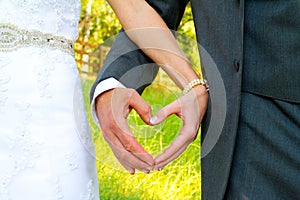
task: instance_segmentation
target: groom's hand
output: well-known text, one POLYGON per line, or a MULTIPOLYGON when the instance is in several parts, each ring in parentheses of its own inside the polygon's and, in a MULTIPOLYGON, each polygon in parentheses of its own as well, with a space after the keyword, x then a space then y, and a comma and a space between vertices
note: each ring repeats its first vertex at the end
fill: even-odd
POLYGON ((174 101, 160 110, 151 120, 151 124, 154 125, 161 123, 164 120, 171 114, 175 114, 183 120, 183 126, 180 131, 178 136, 164 152, 155 158, 155 163, 154 170, 160 170, 166 166, 169 163, 178 157, 183 153, 190 143, 196 139, 199 127, 207 108, 208 98, 208 94, 204 86, 198 86, 193 88, 189 93, 174 101))
POLYGON ((100 95, 96 100, 96 109, 97 115, 102 131, 104 137, 110 146, 114 154, 119 161, 130 174, 134 174, 136 169, 148 174, 153 169, 154 163, 153 157, 147 152, 144 149, 137 141, 129 128, 126 119, 131 109, 135 109, 137 112, 145 122, 145 123, 150 124, 150 119, 152 115, 151 108, 135 90, 126 88, 117 88, 108 91, 100 95))

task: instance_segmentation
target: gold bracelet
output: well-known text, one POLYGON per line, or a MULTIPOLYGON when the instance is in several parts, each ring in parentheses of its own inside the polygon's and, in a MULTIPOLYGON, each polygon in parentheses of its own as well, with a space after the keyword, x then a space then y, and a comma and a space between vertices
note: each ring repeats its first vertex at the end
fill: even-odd
POLYGON ((191 89, 198 85, 202 85, 207 89, 205 90, 209 91, 209 87, 206 80, 204 79, 195 79, 193 80, 189 83, 187 85, 184 89, 183 91, 183 95, 184 95, 191 91, 191 89))

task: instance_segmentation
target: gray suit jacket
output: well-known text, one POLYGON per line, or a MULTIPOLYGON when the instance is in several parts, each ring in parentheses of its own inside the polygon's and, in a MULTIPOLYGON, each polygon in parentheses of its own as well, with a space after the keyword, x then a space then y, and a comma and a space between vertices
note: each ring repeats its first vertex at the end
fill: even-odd
MULTIPOLYGON (((206 200, 223 199, 228 181, 235 144, 236 133, 238 124, 241 91, 243 90, 274 98, 300 103, 300 59, 300 20, 299 13, 300 5, 299 0, 282 1, 264 0, 266 1, 242 0, 210 1, 206 0, 191 0, 198 41, 200 47, 201 65, 204 69, 210 86, 210 102, 206 117, 202 124, 202 196, 206 200), (220 118, 213 118, 213 113, 220 113, 220 118), (220 121, 219 125, 215 120, 209 123, 212 118, 220 121), (207 130, 211 129, 216 132, 211 133, 207 130), (219 105, 225 103, 225 108, 219 105), (218 77, 214 68, 217 68, 218 77)), ((117 38, 103 68, 100 73, 91 92, 91 97, 98 82, 110 77, 114 77, 128 87, 134 88, 141 92, 145 86, 151 83, 157 71, 157 67, 124 35, 117 38), (129 75, 123 75, 133 69, 139 69, 129 75)), ((166 22, 170 29, 176 30, 182 17, 187 0, 148 0, 149 4, 154 7, 166 22)))

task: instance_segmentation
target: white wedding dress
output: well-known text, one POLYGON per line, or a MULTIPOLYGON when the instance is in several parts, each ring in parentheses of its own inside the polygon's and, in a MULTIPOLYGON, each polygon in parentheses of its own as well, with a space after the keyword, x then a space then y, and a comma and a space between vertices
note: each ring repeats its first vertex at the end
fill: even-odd
MULTIPOLYGON (((85 113, 79 78, 74 57, 71 53, 64 51, 58 47, 50 47, 44 44, 40 45, 29 44, 10 49, 0 48, 0 200, 95 200, 99 198, 98 184, 93 145, 91 139, 85 113)), ((80 0, 0 0, 0 23, 16 27, 21 30, 38 31, 42 34, 48 34, 63 37, 74 42, 78 33, 77 26, 80 13, 80 0)), ((7 38, 2 34, 0 29, 0 46, 7 38)))

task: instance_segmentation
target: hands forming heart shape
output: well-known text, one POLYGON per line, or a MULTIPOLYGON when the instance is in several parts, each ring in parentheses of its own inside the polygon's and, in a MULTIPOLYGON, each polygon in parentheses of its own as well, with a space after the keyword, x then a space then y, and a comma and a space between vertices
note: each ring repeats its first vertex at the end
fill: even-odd
POLYGON ((135 90, 127 88, 116 88, 103 93, 96 100, 96 112, 102 131, 104 137, 118 160, 122 165, 130 174, 134 174, 136 169, 148 174, 152 170, 160 170, 183 153, 190 143, 194 141, 197 136, 199 127, 207 107, 208 95, 206 89, 201 86, 193 88, 193 91, 181 97, 162 108, 152 117, 152 108, 135 90), (148 153, 136 139, 132 132, 131 132, 126 119, 132 108, 135 110, 147 125, 154 126, 161 123, 171 115, 174 114, 183 120, 183 125, 178 135, 168 147, 161 154, 154 158, 150 153, 148 153))

